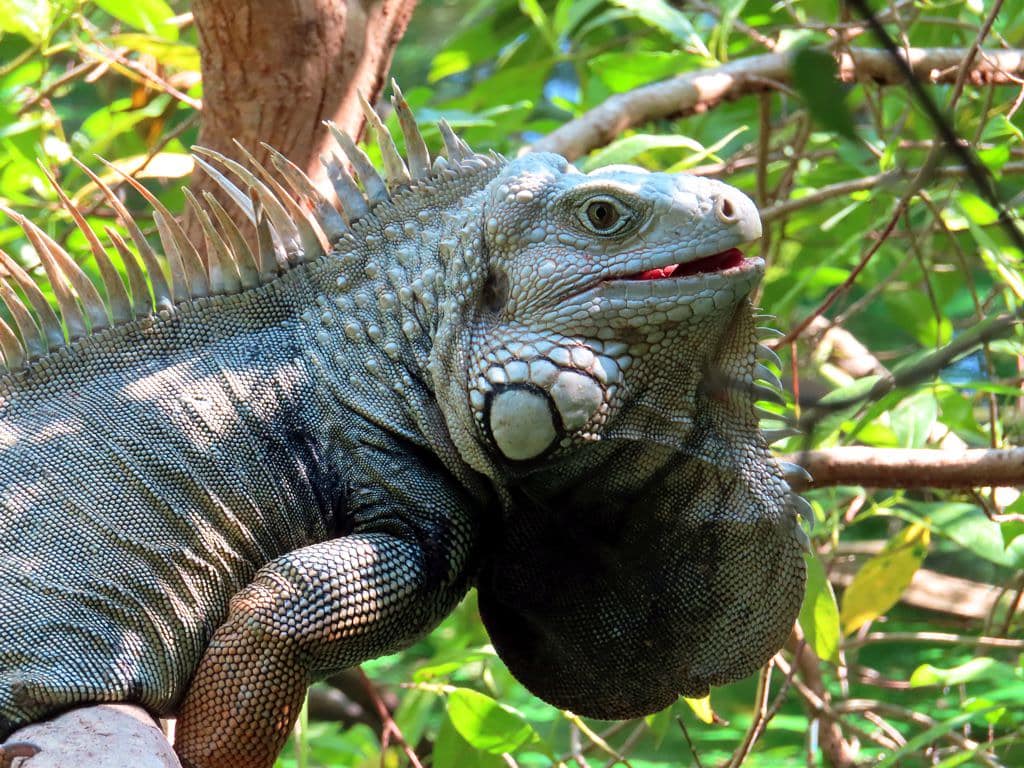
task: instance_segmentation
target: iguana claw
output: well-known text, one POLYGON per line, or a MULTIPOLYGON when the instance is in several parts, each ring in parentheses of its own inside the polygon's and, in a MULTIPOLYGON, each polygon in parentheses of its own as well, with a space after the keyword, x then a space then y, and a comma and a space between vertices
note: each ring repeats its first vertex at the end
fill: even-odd
POLYGON ((36 755, 40 751, 38 747, 28 742, 9 742, 4 744, 0 744, 0 768, 12 768, 14 759, 21 758, 28 758, 36 755))

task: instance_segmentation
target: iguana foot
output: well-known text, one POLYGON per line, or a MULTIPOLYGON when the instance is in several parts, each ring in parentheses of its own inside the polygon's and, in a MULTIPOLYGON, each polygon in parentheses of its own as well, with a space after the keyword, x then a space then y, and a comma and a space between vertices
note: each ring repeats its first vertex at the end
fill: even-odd
POLYGON ((38 747, 28 742, 9 742, 4 744, 0 744, 0 768, 12 768, 14 759, 32 757, 40 751, 38 747))

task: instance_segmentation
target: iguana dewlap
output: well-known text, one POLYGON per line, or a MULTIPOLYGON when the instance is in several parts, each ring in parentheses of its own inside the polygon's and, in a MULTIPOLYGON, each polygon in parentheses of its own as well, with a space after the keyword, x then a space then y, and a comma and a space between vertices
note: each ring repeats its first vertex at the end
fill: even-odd
POLYGON ((764 266, 737 248, 761 236, 757 209, 741 192, 713 180, 618 166, 583 175, 558 155, 478 155, 441 123, 447 157, 431 158, 407 106, 395 91, 407 160, 371 110, 387 173, 382 177, 347 136, 336 134, 343 156, 324 159, 337 199, 323 197, 299 170, 272 152, 270 170, 199 150, 198 162, 227 190, 259 234, 247 241, 215 200, 192 200, 206 231, 205 256, 198 253, 169 213, 154 201, 163 259, 159 260, 116 196, 97 178, 135 245, 109 231, 125 280, 83 220, 103 284, 99 289, 44 231, 14 213, 40 257, 60 307, 55 311, 12 258, 0 257, 0 740, 21 725, 79 704, 133 701, 160 715, 179 711, 177 751, 191 766, 271 766, 313 679, 409 645, 434 627, 475 584, 484 622, 502 659, 525 685, 553 705, 602 719, 639 716, 757 670, 785 641, 801 602, 804 574, 795 498, 769 453, 753 405, 769 379, 748 297, 764 266))

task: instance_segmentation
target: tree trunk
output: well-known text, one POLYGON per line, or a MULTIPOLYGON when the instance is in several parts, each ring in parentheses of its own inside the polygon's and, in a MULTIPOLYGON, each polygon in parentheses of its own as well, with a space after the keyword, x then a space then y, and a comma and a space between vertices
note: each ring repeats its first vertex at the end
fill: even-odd
MULTIPOLYGON (((353 137, 359 135, 364 122, 356 94, 361 91, 372 103, 383 87, 394 49, 405 32, 416 0, 197 0, 192 7, 199 34, 204 95, 199 144, 236 158, 241 154, 231 141, 236 139, 259 159, 266 159, 260 141, 273 145, 314 178, 322 177, 319 157, 330 145, 329 133, 321 122, 329 118, 353 137)), ((203 172, 197 171, 191 183, 192 192, 215 191, 215 186, 203 172)), ((197 223, 187 218, 187 230, 196 242, 203 241, 197 223)))

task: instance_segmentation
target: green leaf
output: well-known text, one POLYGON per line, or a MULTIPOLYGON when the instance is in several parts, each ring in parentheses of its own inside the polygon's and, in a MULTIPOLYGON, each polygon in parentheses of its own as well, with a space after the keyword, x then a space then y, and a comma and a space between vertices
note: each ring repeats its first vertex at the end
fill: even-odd
POLYGON ((480 649, 459 649, 451 653, 445 653, 435 654, 431 663, 418 668, 413 675, 414 682, 425 682, 448 676, 469 664, 494 657, 494 653, 488 653, 480 649))
POLYGON ((537 735, 532 726, 515 710, 478 691, 466 688, 457 688, 448 695, 447 706, 449 716, 453 725, 460 735, 473 747, 492 754, 499 754, 513 751, 537 735))
POLYGON ((846 88, 839 79, 836 61, 829 53, 817 48, 806 47, 797 50, 792 57, 791 69, 793 86, 803 98, 812 116, 823 127, 852 141, 858 141, 853 128, 853 119, 846 102, 846 88))
POLYGON ((1000 524, 1001 533, 1005 549, 1009 549, 1019 537, 1024 536, 1024 521, 1020 520, 1008 520, 1000 524))
POLYGON ((645 717, 645 723, 653 738, 656 747, 660 747, 665 737, 669 732, 673 725, 674 718, 673 707, 669 706, 652 715, 645 717))
POLYGON ((135 28, 168 41, 175 42, 178 38, 178 31, 176 26, 168 21, 176 14, 164 0, 95 0, 95 4, 114 17, 135 28))
POLYGON ((625 91, 647 83, 662 80, 688 70, 698 68, 704 61, 702 57, 685 51, 646 51, 612 52, 603 53, 588 60, 587 67, 613 91, 625 91))
POLYGON ((642 153, 656 149, 689 149, 695 152, 702 152, 705 148, 699 143, 685 136, 634 134, 617 140, 587 158, 584 164, 584 170, 588 171, 605 166, 622 163, 629 163, 642 153))
POLYGON ((653 27, 660 29, 668 34, 678 42, 708 59, 713 57, 685 14, 673 7, 663 0, 612 0, 613 4, 630 11, 636 18, 653 27))
POLYGON ((53 8, 48 0, 4 0, 0 5, 0 30, 20 35, 34 43, 45 41, 49 37, 53 18, 53 8))
POLYGON ((977 505, 960 502, 929 502, 907 499, 902 502, 902 506, 911 511, 913 515, 900 515, 906 519, 926 525, 934 532, 954 542, 976 556, 1005 567, 1017 569, 1024 567, 1024 540, 1014 540, 1007 544, 1001 524, 989 519, 977 505))
POLYGON ((462 737, 454 725, 450 717, 445 717, 438 732, 432 752, 432 765, 436 768, 505 768, 505 762, 499 755, 478 751, 462 737))
POLYGON ((1014 671, 1012 666, 988 657, 978 657, 958 666, 947 668, 936 667, 930 664, 923 664, 917 667, 911 675, 909 682, 912 687, 935 685, 950 686, 980 680, 995 680, 1013 677, 1014 671))
POLYGON ((555 31, 561 36, 570 35, 578 26, 594 9, 603 4, 604 0, 558 0, 553 16, 552 24, 555 31))
POLYGON ((804 554, 807 570, 807 583, 805 597, 800 611, 799 622, 809 645, 821 659, 837 662, 840 632, 839 610, 834 593, 823 566, 818 558, 810 554, 804 554))
POLYGON ((903 448, 921 448, 925 446, 931 429, 938 417, 938 405, 935 398, 931 392, 926 391, 911 396, 900 402, 890 413, 890 424, 899 441, 899 446, 903 448))
POLYGON ((850 634, 866 623, 879 617, 895 605, 926 557, 930 536, 929 528, 921 524, 913 524, 906 527, 890 541, 883 551, 866 562, 861 568, 843 594, 840 612, 840 620, 844 634, 850 634))
POLYGON ((552 52, 557 53, 559 47, 557 35, 545 11, 537 0, 519 0, 519 6, 521 11, 530 19, 548 45, 552 52))

